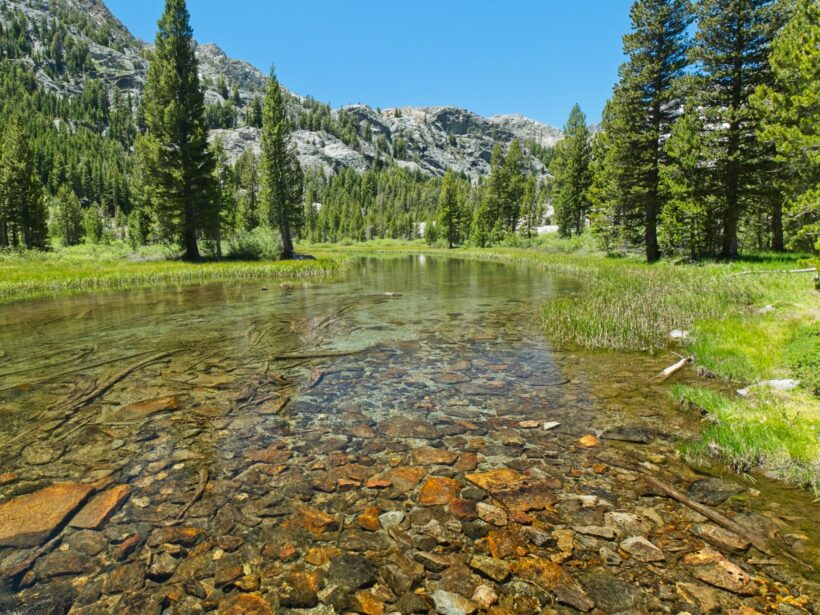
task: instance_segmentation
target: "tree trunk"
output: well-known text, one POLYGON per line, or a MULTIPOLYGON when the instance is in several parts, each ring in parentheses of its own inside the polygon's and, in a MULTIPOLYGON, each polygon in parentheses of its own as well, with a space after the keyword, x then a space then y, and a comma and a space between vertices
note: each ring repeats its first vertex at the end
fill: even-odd
POLYGON ((194 219, 195 219, 193 205, 186 199, 184 214, 184 234, 185 260, 192 261, 196 261, 200 259, 200 254, 198 248, 196 229, 194 219))
POLYGON ((657 236, 657 219, 658 215, 657 208, 657 203, 655 199, 651 197, 648 201, 646 207, 646 225, 645 232, 646 254, 647 262, 652 263, 660 260, 660 251, 657 236))
POLYGON ((784 251, 784 240, 783 221, 782 202, 777 198, 773 206, 771 226, 772 224, 772 250, 778 252, 784 251))
POLYGON ((282 258, 285 260, 293 260, 295 253, 289 224, 285 216, 285 218, 280 225, 280 230, 283 246, 283 251, 282 258))
POLYGON ((222 251, 221 236, 221 221, 217 218, 216 231, 216 255, 218 261, 222 261, 223 255, 222 251))

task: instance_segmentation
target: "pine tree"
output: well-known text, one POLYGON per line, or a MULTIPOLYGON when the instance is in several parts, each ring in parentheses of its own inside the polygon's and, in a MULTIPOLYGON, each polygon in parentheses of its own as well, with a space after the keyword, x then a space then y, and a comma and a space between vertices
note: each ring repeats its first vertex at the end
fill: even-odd
MULTIPOLYGON (((761 138, 775 146, 780 169, 779 178, 786 198, 786 223, 792 235, 791 244, 794 248, 820 251, 820 5, 814 0, 798 0, 791 18, 774 42, 769 62, 773 77, 773 84, 760 86, 751 101, 762 117, 761 138)), ((776 250, 784 245, 778 242, 778 231, 782 232, 782 227, 773 229, 773 246, 776 250)))
POLYGON ((440 237, 446 239, 449 248, 453 248, 459 241, 459 233, 461 221, 461 209, 459 189, 457 181, 452 171, 448 169, 443 179, 438 205, 437 218, 437 232, 440 237))
POLYGON ((29 145, 29 136, 24 133, 20 122, 13 120, 6 128, 0 140, 0 247, 24 247, 32 249, 45 249, 47 244, 47 215, 41 186, 36 173, 34 156, 29 145))
POLYGON ((301 206, 304 176, 295 149, 291 142, 289 121, 287 117, 282 89, 276 77, 272 68, 264 105, 261 147, 262 157, 261 161, 263 193, 272 226, 278 228, 282 239, 283 251, 283 258, 290 259, 294 257, 294 251, 292 235, 293 229, 300 226, 301 206))
POLYGON ((57 216, 57 228, 63 246, 71 246, 80 244, 85 234, 85 230, 83 214, 79 198, 70 187, 66 184, 59 189, 56 200, 57 216))
POLYGON ((761 117, 750 105, 750 98, 756 88, 770 82, 771 74, 767 62, 771 43, 783 20, 783 5, 773 0, 699 0, 695 6, 699 24, 692 56, 701 69, 702 80, 694 104, 703 110, 706 137, 703 141, 714 179, 712 196, 717 206, 713 214, 721 220, 720 254, 725 257, 737 256, 739 248, 738 239, 740 224, 743 214, 752 203, 764 197, 769 188, 764 175, 772 154, 757 136, 761 117))
POLYGON ((213 238, 216 243, 216 259, 221 260, 223 256, 222 247, 223 239, 229 235, 235 230, 237 222, 237 210, 234 189, 235 185, 232 168, 228 163, 228 157, 221 140, 216 140, 212 147, 212 152, 215 162, 214 180, 216 185, 216 200, 211 231, 213 238))
POLYGON ((234 175, 240 191, 240 202, 238 206, 238 225, 246 231, 251 231, 259 226, 261 222, 259 207, 259 172, 257 159, 252 150, 246 149, 240 156, 235 165, 234 175))
POLYGON ((194 41, 185 0, 166 0, 164 13, 160 21, 153 55, 148 72, 143 99, 149 156, 145 159, 150 166, 146 176, 151 201, 165 236, 176 240, 183 246, 186 259, 193 260, 199 259, 198 232, 206 227, 211 218, 214 198, 214 162, 207 145, 207 133, 204 120, 204 98, 199 81, 194 41))
POLYGON ((246 119, 246 124, 251 127, 257 128, 261 128, 263 119, 262 100, 258 97, 254 97, 251 102, 250 109, 247 114, 246 119))
POLYGON ((690 46, 688 29, 694 18, 689 0, 636 0, 630 9, 632 31, 624 37, 624 51, 629 60, 620 68, 620 82, 616 87, 620 105, 624 105, 621 116, 623 133, 613 138, 613 145, 618 148, 619 164, 624 166, 619 197, 623 202, 622 207, 640 212, 643 218, 643 239, 647 261, 652 262, 660 258, 657 228, 664 200, 660 190, 660 168, 664 161, 663 142, 679 112, 680 104, 677 84, 688 64, 687 54, 690 46))
POLYGON ((502 222, 505 231, 510 234, 515 233, 520 217, 522 200, 524 195, 526 170, 523 150, 519 141, 515 139, 511 144, 504 160, 505 174, 507 184, 501 206, 502 222))
POLYGON ((573 233, 580 235, 583 231, 589 207, 588 194, 592 179, 590 171, 591 155, 590 133, 586 123, 586 118, 577 103, 572 110, 564 130, 564 138, 558 143, 551 170, 555 178, 555 208, 559 229, 559 234, 563 237, 571 237, 573 233))

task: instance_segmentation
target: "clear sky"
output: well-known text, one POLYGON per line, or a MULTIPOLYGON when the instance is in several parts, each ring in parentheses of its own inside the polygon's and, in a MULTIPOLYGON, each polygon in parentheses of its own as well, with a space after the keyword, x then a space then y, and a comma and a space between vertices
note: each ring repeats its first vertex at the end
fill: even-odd
MULTIPOLYGON (((216 42, 229 56, 248 61, 266 72, 273 62, 281 82, 292 91, 338 106, 350 103, 364 103, 376 107, 454 105, 485 115, 519 113, 559 127, 563 125, 573 104, 578 101, 591 123, 598 122, 622 61, 621 36, 629 30, 629 0, 369 0, 187 0, 196 37, 200 43, 216 42)), ((164 0, 104 0, 111 10, 137 37, 152 41, 164 0)))

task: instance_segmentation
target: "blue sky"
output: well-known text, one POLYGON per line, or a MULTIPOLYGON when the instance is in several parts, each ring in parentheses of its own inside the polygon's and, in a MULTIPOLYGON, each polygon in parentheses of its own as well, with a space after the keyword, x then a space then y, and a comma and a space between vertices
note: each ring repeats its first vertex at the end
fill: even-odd
MULTIPOLYGON (((358 102, 384 108, 411 105, 457 105, 484 115, 519 113, 556 126, 563 125, 574 102, 580 103, 590 122, 598 122, 622 61, 621 37, 629 28, 629 0, 415 0, 411 2, 375 0, 187 0, 196 37, 201 43, 216 42, 231 56, 248 61, 266 72, 273 62, 281 82, 290 89, 336 106, 358 102)), ((111 10, 137 37, 152 40, 164 2, 160 0, 104 0, 111 10)))

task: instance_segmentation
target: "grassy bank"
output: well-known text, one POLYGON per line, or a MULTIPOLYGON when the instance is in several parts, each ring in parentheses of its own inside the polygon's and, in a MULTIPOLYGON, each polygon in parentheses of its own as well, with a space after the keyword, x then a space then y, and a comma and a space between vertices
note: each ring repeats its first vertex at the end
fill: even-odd
POLYGON ((57 250, 46 253, 0 253, 0 304, 21 299, 108 289, 126 289, 249 279, 284 281, 330 275, 348 265, 344 256, 327 257, 311 261, 237 261, 187 263, 174 258, 162 249, 154 247, 135 252, 123 243, 95 246, 87 245, 57 250))
POLYGON ((681 402, 704 412, 704 426, 699 441, 683 444, 682 453, 694 463, 713 457, 742 472, 760 469, 776 477, 820 491, 820 307, 811 274, 778 273, 817 264, 802 256, 761 255, 749 260, 692 264, 657 263, 651 266, 632 258, 611 259, 594 253, 585 242, 553 242, 541 247, 443 250, 423 245, 384 241, 352 246, 317 246, 318 253, 353 254, 420 252, 532 265, 552 274, 572 276, 583 283, 585 289, 576 296, 552 299, 543 306, 543 320, 546 333, 557 344, 582 348, 658 352, 671 348, 694 356, 702 372, 715 380, 705 380, 702 387, 675 388, 671 393, 681 402), (746 399, 715 391, 736 389, 765 380, 791 378, 801 381, 799 390, 772 394, 761 388, 746 399), (679 347, 669 341, 671 330, 688 331, 690 342, 679 347))

